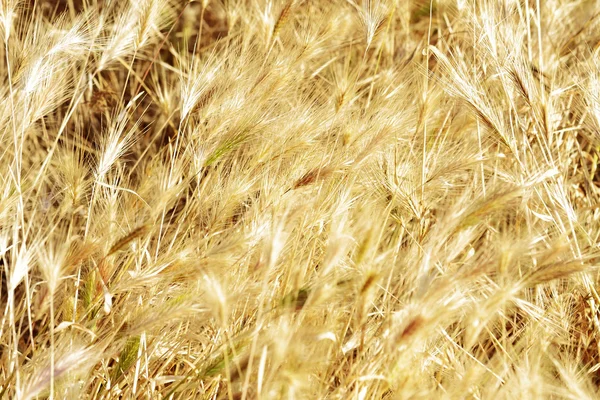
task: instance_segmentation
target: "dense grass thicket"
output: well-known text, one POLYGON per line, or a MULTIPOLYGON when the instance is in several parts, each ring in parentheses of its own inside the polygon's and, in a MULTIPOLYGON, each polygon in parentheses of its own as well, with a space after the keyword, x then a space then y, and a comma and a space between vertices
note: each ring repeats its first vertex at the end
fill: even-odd
POLYGON ((600 397, 600 169, 600 1, 596 0, 25 0, 0 1, 0 398, 21 399, 594 399, 600 397))

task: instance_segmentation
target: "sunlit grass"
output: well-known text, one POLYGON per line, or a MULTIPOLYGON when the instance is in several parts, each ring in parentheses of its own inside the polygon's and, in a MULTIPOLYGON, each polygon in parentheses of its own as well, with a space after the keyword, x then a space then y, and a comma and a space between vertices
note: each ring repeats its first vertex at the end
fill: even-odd
POLYGON ((598 157, 600 152, 599 3, 587 0, 516 1, 427 0, 235 1, 107 0, 9 1, 0 4, 0 397, 19 399, 51 398, 230 399, 473 399, 596 398, 600 396, 599 297, 597 293, 600 225, 598 157))

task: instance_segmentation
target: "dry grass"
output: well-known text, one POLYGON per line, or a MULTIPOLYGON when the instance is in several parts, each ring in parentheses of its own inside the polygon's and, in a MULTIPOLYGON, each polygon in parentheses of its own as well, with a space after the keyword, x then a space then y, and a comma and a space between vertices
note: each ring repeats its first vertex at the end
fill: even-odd
POLYGON ((504 399, 521 398, 592 399, 600 397, 600 297, 598 293, 600 249, 600 2, 589 0, 280 0, 204 0, 187 3, 173 0, 3 0, 0 9, 0 397, 15 399, 176 399, 504 399))

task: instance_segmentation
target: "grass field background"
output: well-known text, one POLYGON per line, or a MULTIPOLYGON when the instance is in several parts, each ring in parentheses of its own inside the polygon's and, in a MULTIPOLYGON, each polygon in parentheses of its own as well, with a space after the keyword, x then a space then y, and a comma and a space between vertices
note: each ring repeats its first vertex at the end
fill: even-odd
POLYGON ((1 0, 0 13, 0 397, 14 399, 594 399, 600 396, 599 244, 600 228, 600 0, 206 0, 191 2, 168 0, 1 0))

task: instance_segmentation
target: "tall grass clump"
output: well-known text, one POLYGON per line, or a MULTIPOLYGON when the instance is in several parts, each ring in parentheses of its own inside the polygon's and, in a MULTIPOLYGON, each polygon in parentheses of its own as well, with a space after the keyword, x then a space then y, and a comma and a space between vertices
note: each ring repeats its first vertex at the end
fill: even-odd
POLYGON ((600 2, 588 0, 239 0, 8 0, 0 2, 0 398, 21 399, 547 399, 594 399, 600 397, 600 2))

